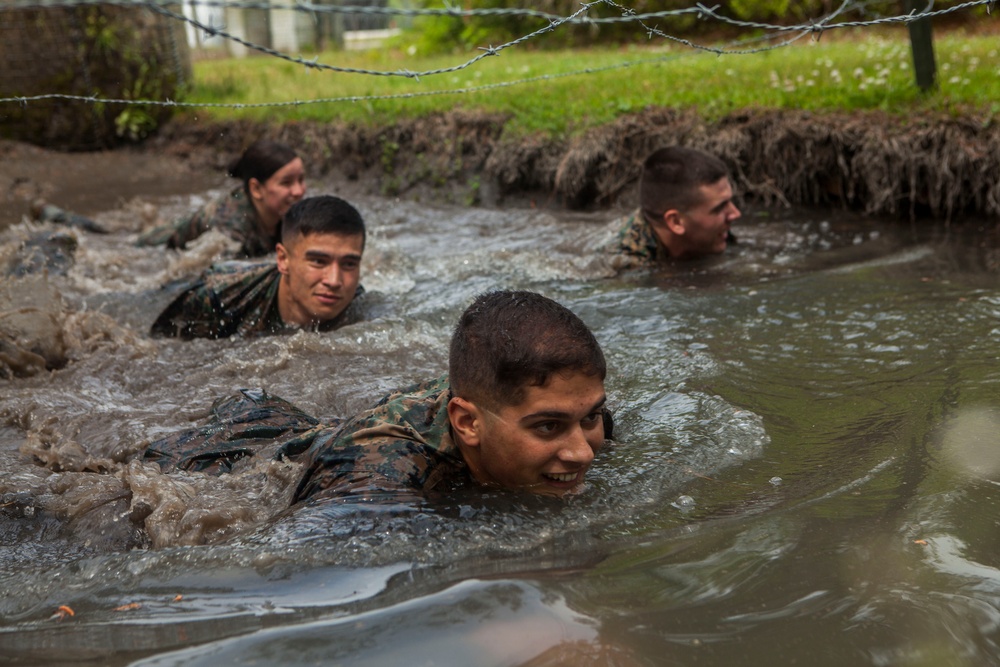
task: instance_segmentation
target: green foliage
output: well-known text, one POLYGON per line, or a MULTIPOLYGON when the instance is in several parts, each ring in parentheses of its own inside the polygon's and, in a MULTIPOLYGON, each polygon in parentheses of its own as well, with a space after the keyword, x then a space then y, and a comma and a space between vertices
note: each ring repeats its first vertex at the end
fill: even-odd
MULTIPOLYGON (((129 100, 162 99, 170 94, 177 94, 175 77, 169 76, 157 53, 149 51, 130 14, 124 9, 91 6, 81 8, 85 36, 78 46, 80 60, 85 63, 94 96, 129 100)), ((133 142, 147 137, 169 113, 165 108, 146 105, 101 105, 95 105, 95 111, 114 132, 114 139, 133 142)))
MULTIPOLYGON (((545 19, 522 16, 426 16, 415 19, 396 44, 420 55, 431 55, 502 44, 545 27, 549 23, 545 19)), ((703 3, 721 15, 740 20, 792 25, 822 18, 841 8, 841 0, 717 0, 703 3)), ((580 24, 562 25, 559 29, 532 42, 529 48, 560 48, 601 44, 643 43, 650 40, 647 30, 634 23, 623 22, 607 24, 580 24)), ((659 17, 649 20, 647 25, 668 34, 687 38, 709 34, 733 37, 745 35, 745 29, 716 21, 700 20, 695 13, 659 17)), ((611 4, 595 4, 585 15, 591 18, 620 17, 624 8, 639 14, 690 9, 696 4, 689 0, 617 0, 622 10, 611 4)), ((838 17, 842 20, 863 20, 904 13, 901 0, 874 0, 847 8, 838 17)), ((583 4, 578 0, 539 0, 527 6, 557 16, 568 16, 580 10, 583 4)), ((473 4, 476 9, 509 8, 525 8, 524 0, 481 0, 473 4)), ((960 4, 963 0, 937 0, 933 9, 942 9, 960 4)), ((410 5, 422 7, 441 7, 439 0, 417 0, 410 5)))
MULTIPOLYGON (((841 111, 880 109, 900 116, 925 111, 986 114, 1000 97, 1000 82, 993 67, 998 47, 994 37, 939 36, 935 41, 939 86, 931 95, 921 95, 915 86, 906 29, 898 28, 878 35, 869 30, 826 35, 822 40, 802 40, 791 46, 756 54, 721 56, 679 47, 573 49, 545 52, 511 49, 460 71, 414 79, 310 72, 301 67, 290 69, 272 59, 220 60, 199 62, 190 102, 239 103, 304 99, 303 89, 316 98, 419 94, 419 97, 242 110, 198 109, 198 115, 225 118, 244 117, 273 121, 305 119, 378 125, 391 124, 400 117, 415 117, 458 109, 502 114, 510 119, 503 130, 516 135, 537 133, 563 137, 652 106, 695 110, 710 120, 744 108, 778 108, 841 111), (483 85, 523 80, 541 75, 548 79, 470 93, 425 94, 483 85)), ((384 50, 369 52, 324 53, 319 60, 349 67, 390 71, 400 68, 400 53, 384 50)), ((405 56, 406 67, 412 71, 446 68, 461 62, 465 56, 405 56)), ((395 158, 394 142, 387 139, 381 147, 381 159, 390 166, 395 158)))

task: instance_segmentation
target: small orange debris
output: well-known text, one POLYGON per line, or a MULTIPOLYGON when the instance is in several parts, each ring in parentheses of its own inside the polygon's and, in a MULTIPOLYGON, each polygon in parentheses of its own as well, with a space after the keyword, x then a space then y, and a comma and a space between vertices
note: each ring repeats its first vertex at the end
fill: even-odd
POLYGON ((914 543, 920 545, 924 546, 929 545, 927 541, 922 539, 921 539, 914 540, 914 543))
POLYGON ((183 599, 183 595, 179 594, 175 596, 173 600, 174 602, 178 602, 182 600, 183 599))
POLYGON ((128 611, 137 609, 141 608, 142 604, 133 602, 119 606, 114 608, 113 611, 128 611))
POLYGON ((67 605, 62 605, 57 608, 55 613, 50 617, 50 620, 55 619, 60 621, 65 619, 67 616, 71 617, 75 615, 74 611, 67 605))

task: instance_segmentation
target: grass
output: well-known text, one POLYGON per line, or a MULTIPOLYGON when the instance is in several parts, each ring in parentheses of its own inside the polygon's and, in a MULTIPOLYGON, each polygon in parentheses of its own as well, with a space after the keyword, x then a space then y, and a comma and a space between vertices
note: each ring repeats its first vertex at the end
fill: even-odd
MULTIPOLYGON (((915 86, 907 31, 903 28, 876 33, 871 30, 815 40, 805 38, 789 47, 748 55, 717 55, 684 47, 614 48, 544 51, 510 48, 460 71, 413 79, 315 70, 270 57, 200 61, 195 66, 195 84, 186 101, 251 104, 327 98, 362 97, 445 91, 545 76, 550 78, 477 92, 439 94, 405 99, 346 101, 251 109, 202 108, 188 114, 220 120, 240 118, 275 121, 312 120, 380 124, 458 108, 496 112, 511 116, 505 131, 518 135, 538 132, 555 136, 566 136, 652 105, 696 110, 710 120, 742 108, 802 109, 820 111, 880 110, 903 116, 925 112, 996 116, 1000 109, 1000 41, 993 35, 936 34, 935 42, 939 89, 924 95, 915 86)), ((476 53, 431 57, 407 55, 404 51, 387 49, 367 52, 329 52, 318 55, 318 62, 337 66, 389 71, 422 71, 453 66, 469 60, 476 53)))

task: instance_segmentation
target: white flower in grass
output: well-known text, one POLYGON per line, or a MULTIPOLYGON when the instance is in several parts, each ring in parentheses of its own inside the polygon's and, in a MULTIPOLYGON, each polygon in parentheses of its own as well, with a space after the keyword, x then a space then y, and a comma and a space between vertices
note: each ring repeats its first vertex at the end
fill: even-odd
POLYGON ((863 68, 859 67, 858 67, 854 69, 853 74, 854 78, 855 78, 859 79, 863 77, 865 73, 863 68))

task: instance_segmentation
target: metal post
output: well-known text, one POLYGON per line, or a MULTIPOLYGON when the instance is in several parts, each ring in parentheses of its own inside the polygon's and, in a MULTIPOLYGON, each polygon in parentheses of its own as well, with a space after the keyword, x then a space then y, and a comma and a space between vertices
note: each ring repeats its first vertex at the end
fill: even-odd
MULTIPOLYGON (((930 18, 921 18, 908 23, 917 87, 924 91, 932 90, 936 84, 936 68, 934 54, 931 22, 930 18)), ((917 5, 927 6, 926 0, 903 0, 905 14, 915 11, 918 15, 924 10, 917 5)))

